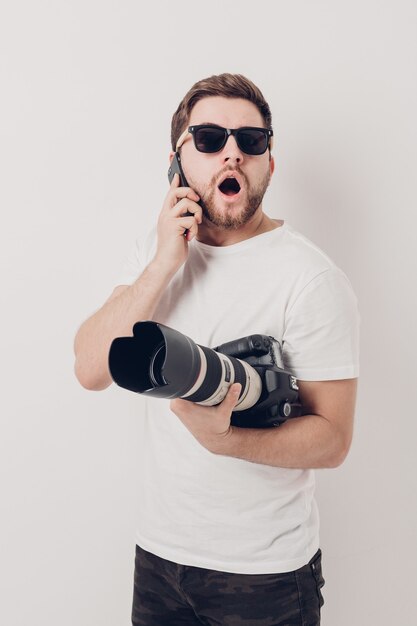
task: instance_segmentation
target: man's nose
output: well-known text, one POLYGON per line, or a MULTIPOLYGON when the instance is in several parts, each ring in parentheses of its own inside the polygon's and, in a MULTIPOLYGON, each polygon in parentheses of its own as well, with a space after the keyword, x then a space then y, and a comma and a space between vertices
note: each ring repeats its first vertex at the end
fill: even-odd
POLYGON ((228 163, 239 163, 239 164, 243 162, 243 153, 237 144, 235 137, 231 134, 228 138, 224 147, 222 150, 221 155, 223 162, 228 163))

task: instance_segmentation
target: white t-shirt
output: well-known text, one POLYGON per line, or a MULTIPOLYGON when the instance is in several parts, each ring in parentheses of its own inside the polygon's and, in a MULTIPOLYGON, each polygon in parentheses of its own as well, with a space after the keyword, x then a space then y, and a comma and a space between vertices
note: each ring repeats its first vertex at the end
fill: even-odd
MULTIPOLYGON (((198 442, 169 408, 169 400, 146 398, 146 412, 138 415, 142 429, 139 444, 140 471, 138 496, 141 506, 136 540, 141 547, 163 558, 182 564, 236 573, 259 574, 292 571, 306 564, 319 548, 319 520, 314 495, 314 471, 279 468, 210 453, 198 442)), ((188 259, 172 280, 160 301, 153 318, 187 335, 197 343, 211 348, 229 341, 252 334, 264 334, 274 336, 282 344, 284 364, 298 379, 312 381, 353 378, 358 376, 358 336, 359 318, 356 299, 347 277, 320 249, 285 223, 281 227, 230 246, 213 247, 194 240, 190 242, 188 259)), ((121 274, 119 284, 132 284, 153 257, 156 247, 156 232, 152 232, 144 241, 138 241, 121 274)))

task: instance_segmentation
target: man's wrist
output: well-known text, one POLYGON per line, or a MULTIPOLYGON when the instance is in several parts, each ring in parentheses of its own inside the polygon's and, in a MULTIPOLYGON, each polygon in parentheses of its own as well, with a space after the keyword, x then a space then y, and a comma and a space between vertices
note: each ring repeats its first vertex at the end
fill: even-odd
POLYGON ((167 263, 163 260, 157 258, 153 258, 149 263, 146 268, 146 272, 154 281, 164 283, 165 285, 168 284, 177 271, 171 264, 167 263))

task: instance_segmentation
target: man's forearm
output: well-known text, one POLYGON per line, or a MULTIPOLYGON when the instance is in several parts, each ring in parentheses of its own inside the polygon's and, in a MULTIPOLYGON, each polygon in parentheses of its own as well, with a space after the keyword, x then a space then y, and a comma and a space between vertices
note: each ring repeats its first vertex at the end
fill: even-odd
POLYGON ((289 419, 279 427, 263 429, 240 428, 231 425, 231 414, 238 401, 240 389, 240 384, 232 384, 222 402, 216 406, 204 406, 178 398, 170 402, 171 409, 199 442, 212 453, 241 459, 256 463, 285 468, 307 469, 336 467, 342 463, 348 452, 352 438, 357 379, 341 380, 317 381, 310 382, 299 380, 300 399, 308 414, 301 417, 289 419))
POLYGON ((155 264, 150 264, 136 281, 115 297, 106 302, 102 307, 81 326, 76 336, 74 349, 76 357, 75 372, 80 383, 85 387, 92 390, 100 390, 106 388, 112 381, 108 368, 108 354, 111 343, 116 336, 131 335, 133 324, 140 320, 151 319, 162 294, 171 280, 171 276, 167 271, 163 271, 155 264))
POLYGON ((285 468, 310 469, 337 467, 342 463, 348 451, 350 444, 350 438, 338 431, 332 423, 324 417, 317 415, 307 415, 302 417, 291 419, 278 427, 266 429, 251 429, 232 427, 228 436, 224 438, 223 446, 215 452, 223 455, 230 456, 257 463, 285 468))

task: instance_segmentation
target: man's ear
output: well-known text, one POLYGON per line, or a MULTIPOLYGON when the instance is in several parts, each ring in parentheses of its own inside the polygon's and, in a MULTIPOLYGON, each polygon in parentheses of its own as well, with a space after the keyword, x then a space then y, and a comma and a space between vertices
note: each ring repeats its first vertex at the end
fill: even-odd
POLYGON ((169 154, 169 160, 170 164, 171 164, 175 154, 175 152, 171 150, 169 154))

